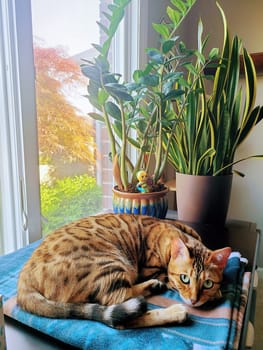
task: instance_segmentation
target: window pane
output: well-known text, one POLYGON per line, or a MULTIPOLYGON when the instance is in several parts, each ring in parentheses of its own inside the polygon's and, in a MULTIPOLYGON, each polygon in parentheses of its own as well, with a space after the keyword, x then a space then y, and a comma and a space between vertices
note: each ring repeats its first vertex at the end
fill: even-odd
POLYGON ((96 21, 100 20, 100 12, 106 4, 100 0, 89 1, 85 0, 32 0, 32 14, 36 76, 36 94, 37 104, 40 171, 41 208, 43 220, 43 234, 47 233, 55 228, 73 220, 101 211, 104 205, 102 197, 111 196, 107 187, 111 185, 111 164, 104 165, 107 144, 103 144, 100 140, 105 140, 103 128, 97 127, 87 114, 92 111, 88 101, 85 97, 87 83, 86 78, 82 76, 79 67, 82 58, 92 59, 98 54, 90 43, 99 43, 100 35, 96 21), (103 170, 109 169, 108 174, 103 170))

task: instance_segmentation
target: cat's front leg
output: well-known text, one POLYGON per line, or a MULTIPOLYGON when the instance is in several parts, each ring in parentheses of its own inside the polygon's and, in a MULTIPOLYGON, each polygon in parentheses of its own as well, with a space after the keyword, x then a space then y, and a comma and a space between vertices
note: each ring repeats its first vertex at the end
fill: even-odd
POLYGON ((178 324, 182 323, 186 321, 188 317, 187 309, 184 305, 180 304, 175 304, 167 308, 150 310, 145 313, 141 316, 127 322, 122 326, 117 328, 125 329, 126 328, 141 328, 155 326, 160 326, 170 324, 178 324))
POLYGON ((148 296, 154 294, 160 294, 165 291, 167 290, 167 288, 166 284, 156 279, 151 279, 149 280, 132 286, 132 291, 133 297, 140 296, 148 296))
POLYGON ((139 277, 141 281, 144 281, 152 279, 158 279, 158 280, 163 282, 167 282, 168 278, 167 277, 167 269, 163 269, 159 267, 158 268, 149 266, 145 266, 147 267, 142 268, 140 272, 140 277, 139 277))

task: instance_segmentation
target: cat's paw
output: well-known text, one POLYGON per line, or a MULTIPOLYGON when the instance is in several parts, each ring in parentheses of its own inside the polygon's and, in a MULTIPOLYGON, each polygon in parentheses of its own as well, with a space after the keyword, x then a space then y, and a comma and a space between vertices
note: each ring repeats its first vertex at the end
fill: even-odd
POLYGON ((169 313, 170 317, 170 322, 182 323, 186 321, 188 317, 187 307, 182 304, 175 304, 171 306, 167 308, 166 307, 166 312, 169 313))
POLYGON ((156 279, 155 281, 154 279, 150 281, 152 282, 150 286, 149 285, 149 290, 151 294, 160 294, 166 291, 167 289, 167 288, 166 284, 156 279))

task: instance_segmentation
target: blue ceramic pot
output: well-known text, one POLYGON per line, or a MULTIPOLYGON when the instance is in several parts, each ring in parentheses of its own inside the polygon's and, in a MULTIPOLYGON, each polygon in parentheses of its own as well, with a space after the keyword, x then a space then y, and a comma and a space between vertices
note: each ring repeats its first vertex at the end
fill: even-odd
POLYGON ((139 214, 151 216, 159 218, 165 218, 167 212, 168 206, 168 201, 167 197, 168 189, 165 189, 159 192, 141 193, 136 193, 122 192, 114 188, 113 191, 113 207, 114 213, 118 213, 139 214))

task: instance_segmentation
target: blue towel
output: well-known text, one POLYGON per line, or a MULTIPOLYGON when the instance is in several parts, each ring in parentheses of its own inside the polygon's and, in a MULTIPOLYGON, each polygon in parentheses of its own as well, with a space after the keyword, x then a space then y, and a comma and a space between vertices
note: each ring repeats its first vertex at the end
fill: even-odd
MULTIPOLYGON (((15 302, 17 280, 19 272, 26 261, 40 242, 38 241, 13 253, 0 257, 0 294, 4 296, 5 311, 8 315, 25 324, 75 347, 82 349, 133 350, 141 349, 148 350, 157 349, 168 350, 172 349, 185 350, 214 350, 231 349, 234 341, 236 326, 236 321, 232 316, 238 305, 244 270, 244 265, 240 261, 240 254, 231 255, 225 270, 223 288, 224 297, 221 301, 212 307, 194 308, 189 308, 189 321, 181 325, 129 330, 116 330, 94 321, 84 320, 71 320, 51 319, 30 314, 20 309, 15 302)), ((167 306, 181 301, 177 292, 168 291, 159 296, 155 296, 149 299, 149 308, 167 306)))

